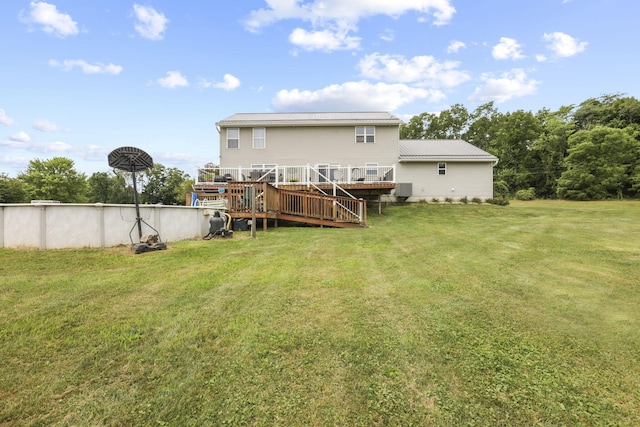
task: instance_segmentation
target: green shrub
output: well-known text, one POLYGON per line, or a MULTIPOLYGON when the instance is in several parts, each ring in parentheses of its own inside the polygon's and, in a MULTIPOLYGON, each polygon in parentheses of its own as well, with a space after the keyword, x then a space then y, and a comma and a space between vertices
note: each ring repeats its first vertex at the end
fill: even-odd
POLYGON ((467 196, 463 196, 465 197, 462 197, 459 201, 464 204, 468 204, 469 201, 467 196))
POLYGON ((521 200, 525 201, 534 200, 536 197, 535 192, 535 188, 531 187, 527 189, 518 190, 515 195, 516 200, 521 200))
POLYGON ((494 182, 493 187, 493 192, 496 197, 500 196, 505 198, 509 197, 509 188, 506 182, 502 180, 494 182))
POLYGON ((482 200, 478 197, 473 197, 471 200, 472 203, 481 204, 482 202, 482 200))
POLYGON ((498 205, 502 206, 506 206, 509 205, 509 199, 506 197, 501 196, 497 196, 497 197, 486 199, 486 203, 498 205))
POLYGON ((446 203, 453 203, 453 199, 451 197, 447 197, 444 199, 446 203))
POLYGON ((440 199, 435 197, 434 197, 430 200, 434 203, 439 203, 440 201, 440 199))

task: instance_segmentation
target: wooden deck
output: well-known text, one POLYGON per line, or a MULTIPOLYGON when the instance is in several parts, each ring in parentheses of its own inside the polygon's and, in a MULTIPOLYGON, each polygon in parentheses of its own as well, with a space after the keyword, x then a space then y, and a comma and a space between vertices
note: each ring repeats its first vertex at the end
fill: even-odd
POLYGON ((252 218, 251 190, 255 187, 255 218, 262 220, 263 227, 266 231, 268 220, 272 221, 276 227, 279 220, 334 227, 367 227, 366 216, 367 203, 366 199, 335 195, 329 195, 314 191, 305 186, 296 185, 276 187, 266 182, 240 181, 235 181, 222 184, 199 187, 197 192, 199 203, 206 206, 207 202, 218 204, 223 201, 229 214, 234 218, 252 218))

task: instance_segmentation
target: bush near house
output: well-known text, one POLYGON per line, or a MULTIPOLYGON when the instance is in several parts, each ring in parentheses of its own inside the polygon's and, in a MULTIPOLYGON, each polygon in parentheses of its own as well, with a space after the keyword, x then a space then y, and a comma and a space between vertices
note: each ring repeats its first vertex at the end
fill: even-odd
POLYGON ((515 195, 515 199, 523 201, 528 201, 536 199, 535 188, 532 187, 527 189, 518 190, 515 195))

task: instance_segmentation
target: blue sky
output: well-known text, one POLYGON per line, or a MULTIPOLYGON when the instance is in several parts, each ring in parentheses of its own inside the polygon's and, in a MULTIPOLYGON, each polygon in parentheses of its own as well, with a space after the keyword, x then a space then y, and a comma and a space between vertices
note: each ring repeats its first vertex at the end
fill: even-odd
POLYGON ((219 160, 219 137, 214 123, 237 112, 329 111, 389 111, 405 120, 421 112, 438 112, 460 102, 470 111, 491 100, 502 113, 522 109, 530 111, 580 103, 588 98, 617 92, 640 98, 639 57, 638 52, 640 4, 637 0, 240 0, 193 1, 54 0, 42 1, 3 0, 0 6, 0 34, 3 46, 0 70, 0 171, 13 176, 26 169, 29 160, 63 156, 73 159, 78 170, 87 174, 108 170, 107 154, 119 146, 136 146, 150 153, 156 163, 178 168, 194 177, 199 166, 219 160))

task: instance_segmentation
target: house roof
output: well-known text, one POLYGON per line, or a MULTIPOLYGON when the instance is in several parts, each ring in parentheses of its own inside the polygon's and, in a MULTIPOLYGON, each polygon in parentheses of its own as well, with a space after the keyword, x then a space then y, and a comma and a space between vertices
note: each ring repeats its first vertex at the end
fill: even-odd
POLYGON ((462 162, 477 161, 488 161, 497 162, 499 158, 463 140, 445 139, 433 139, 429 140, 399 140, 399 162, 445 161, 458 161, 462 162))
POLYGON ((361 125, 395 125, 399 126, 402 122, 400 119, 387 112, 315 112, 297 113, 238 113, 224 119, 215 124, 219 127, 245 127, 262 126, 266 127, 281 126, 310 126, 361 125))

